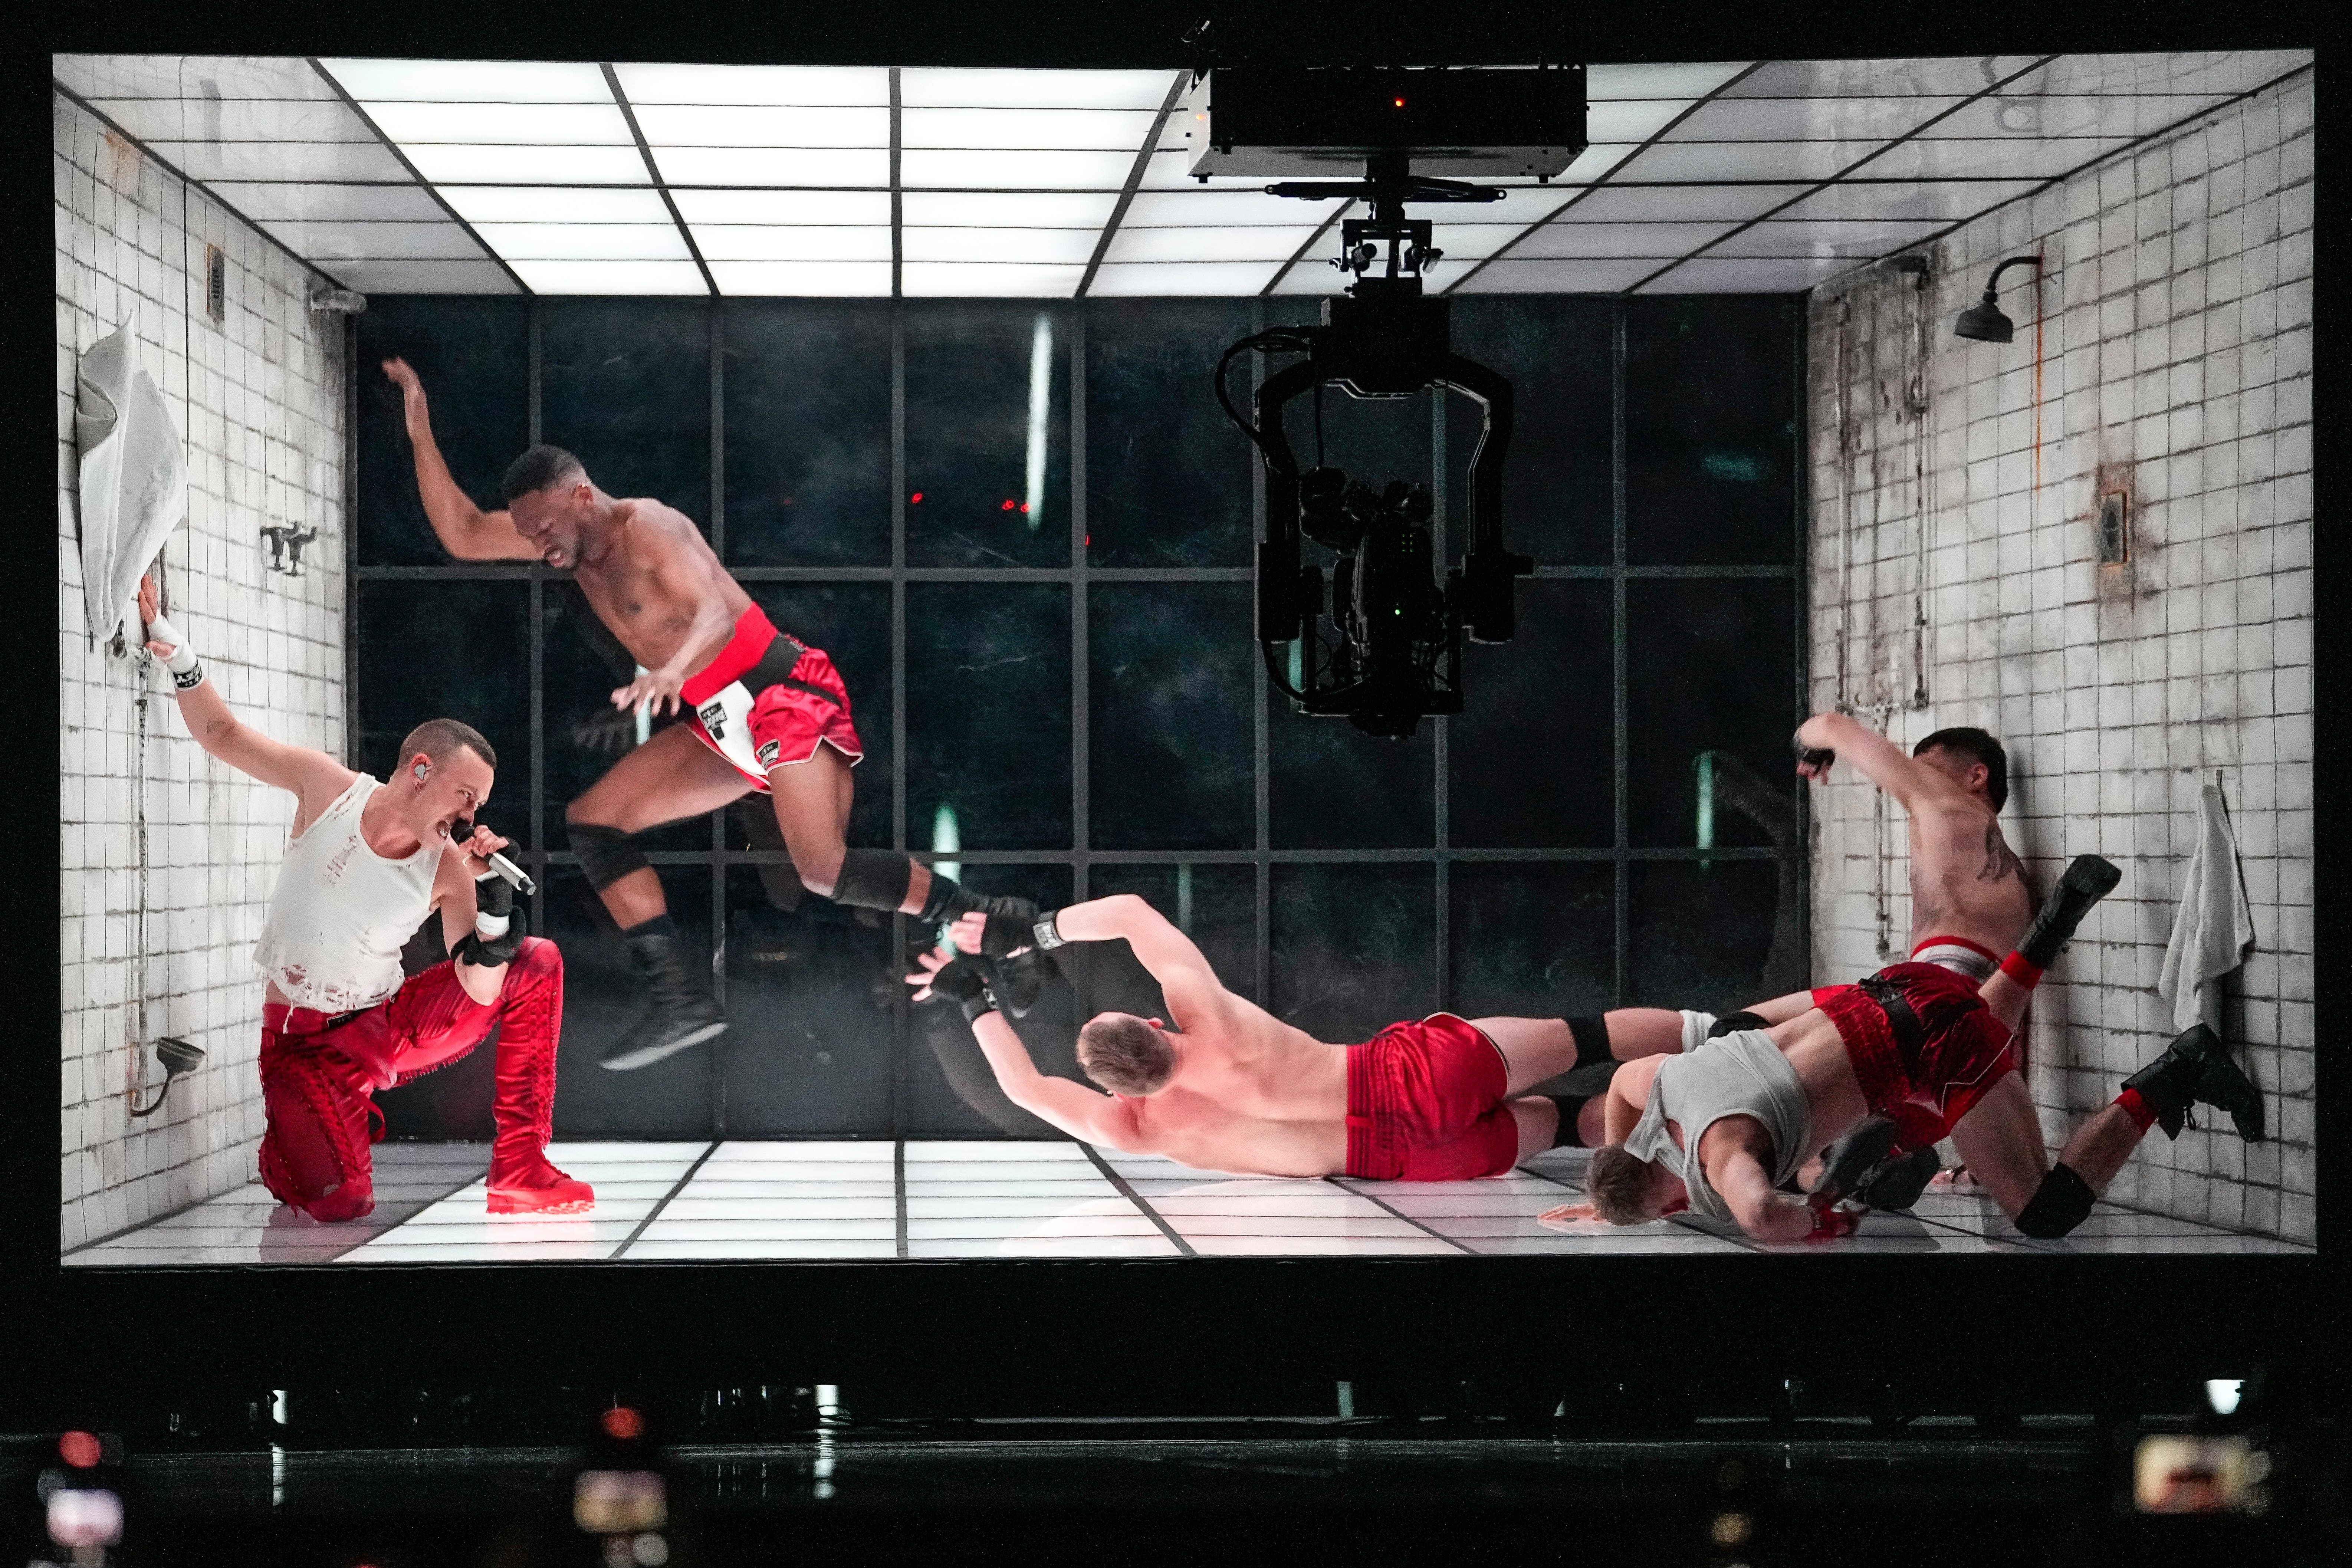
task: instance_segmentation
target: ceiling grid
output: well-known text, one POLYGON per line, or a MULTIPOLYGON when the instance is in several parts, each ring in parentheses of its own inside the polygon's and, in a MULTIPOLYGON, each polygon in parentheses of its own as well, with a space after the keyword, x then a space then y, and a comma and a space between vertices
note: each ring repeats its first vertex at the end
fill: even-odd
MULTIPOLYGON (((1268 196, 1260 179, 1189 177, 1178 71, 55 55, 56 84, 339 283, 373 292, 1034 298, 1330 294, 1347 279, 1310 261, 1346 208, 1268 196)), ((1907 248, 2311 65, 2309 50, 2186 54, 1591 65, 1588 70, 1588 149, 1554 181, 1505 180, 1500 202, 1426 207, 1445 257, 1431 281, 1447 292, 1798 292, 1907 248)))

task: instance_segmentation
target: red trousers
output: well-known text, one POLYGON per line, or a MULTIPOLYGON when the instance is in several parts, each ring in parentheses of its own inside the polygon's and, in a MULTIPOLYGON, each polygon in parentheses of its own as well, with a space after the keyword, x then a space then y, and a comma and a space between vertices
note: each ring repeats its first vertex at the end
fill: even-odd
POLYGON ((276 1197, 322 1220, 357 1219, 373 1208, 371 1145, 383 1138, 383 1120, 372 1095, 463 1058, 501 1025, 497 1053, 492 1184, 527 1181, 545 1165, 542 1151, 550 1137, 562 1000, 562 963, 553 942, 527 937, 508 969, 499 998, 488 1005, 473 1001, 460 984, 453 960, 413 975, 395 995, 362 1012, 337 1016, 272 1004, 264 1007, 260 1067, 268 1122, 259 1153, 260 1180, 276 1197))

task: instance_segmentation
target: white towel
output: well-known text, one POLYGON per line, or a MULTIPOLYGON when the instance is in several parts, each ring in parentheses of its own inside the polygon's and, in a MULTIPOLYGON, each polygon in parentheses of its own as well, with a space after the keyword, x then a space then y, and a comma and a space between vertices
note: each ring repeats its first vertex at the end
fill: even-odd
POLYGON ((82 559, 88 621, 93 639, 109 638, 131 612, 138 581, 185 512, 185 460, 182 444, 163 396, 150 377, 133 364, 130 331, 126 326, 100 340, 82 356, 78 368, 75 421, 82 559))
POLYGON ((2256 938, 2221 791, 2210 783, 2203 788, 2199 836, 2158 984, 2158 994, 2173 1005, 2174 1026, 2182 1030, 2200 1021, 2220 1033, 2222 977, 2241 965, 2256 938))

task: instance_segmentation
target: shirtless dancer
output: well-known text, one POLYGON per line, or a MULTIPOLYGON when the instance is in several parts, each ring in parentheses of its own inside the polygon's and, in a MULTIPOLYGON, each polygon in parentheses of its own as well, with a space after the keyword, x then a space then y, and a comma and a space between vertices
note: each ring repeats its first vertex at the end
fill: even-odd
POLYGON ((646 672, 611 694, 616 710, 688 711, 688 719, 634 748, 565 811, 572 849, 621 930, 651 996, 649 1009, 601 1063, 614 1071, 640 1068, 715 1037, 727 1026, 708 985, 682 960, 659 879, 631 837, 667 823, 706 815, 754 791, 769 795, 796 874, 804 888, 844 903, 940 922, 974 910, 1034 918, 1028 900, 978 898, 901 852, 845 847, 855 764, 863 756, 844 684, 826 655, 778 630, 718 560, 691 519, 655 499, 614 499, 593 485, 578 458, 557 447, 536 445, 515 460, 503 479, 506 510, 483 512, 454 481, 433 437, 425 395, 413 368, 394 357, 383 368, 402 391, 423 508, 442 544, 458 559, 537 561, 572 573, 592 608, 646 672))
POLYGON ((1078 1035, 1079 1064, 1109 1095, 1037 1070, 972 958, 920 953, 915 1000, 947 998, 959 1003, 1008 1099, 1073 1137, 1135 1154, 1159 1154, 1196 1168, 1274 1176, 1352 1175, 1375 1179, 1454 1180, 1496 1175, 1546 1148, 1598 1140, 1603 1126, 1599 1095, 1529 1096, 1528 1089, 1561 1073, 1680 1047, 1682 1016, 1662 1009, 1622 1009, 1602 1020, 1505 1017, 1465 1020, 1446 1013, 1391 1026, 1364 1045, 1325 1044, 1225 990, 1193 942, 1139 897, 1120 894, 1049 911, 1027 924, 1002 916, 965 915, 952 934, 966 954, 1124 939, 1161 988, 1175 1024, 1111 1012, 1092 1018, 1078 1035))
POLYGON ((373 1210, 371 1144, 382 1138, 383 1119, 372 1095, 466 1057, 499 1025, 494 1110, 497 1130, 488 1178, 489 1213, 570 1214, 592 1208, 593 1190, 548 1163, 563 973, 555 944, 526 934, 523 913, 485 859, 509 841, 471 820, 488 803, 496 759, 480 734, 452 720, 429 720, 404 739, 394 780, 383 784, 316 750, 279 743, 238 721, 204 672, 189 639, 163 616, 152 584, 142 579, 138 600, 149 650, 171 670, 184 722, 209 755, 297 796, 292 832, 254 958, 266 976, 260 1063, 267 1125, 259 1153, 260 1179, 278 1200, 323 1222, 355 1219, 373 1210), (399 956, 404 943, 437 910, 452 958, 404 979, 399 956))
POLYGON ((2062 1237, 2083 1220, 2152 1124, 2177 1137, 2192 1102, 2225 1109, 2248 1142, 2263 1137, 2261 1100, 2210 1030, 2195 1026, 2125 1083, 2116 1100, 2077 1128, 2052 1166, 2031 1102, 1992 1093, 2014 1077, 2011 1037, 2035 984, 2091 906, 2116 884, 2119 872, 2094 856, 2077 858, 2019 945, 1979 988, 1948 966, 1906 962, 1826 994, 1821 1005, 1770 1028, 1733 1031, 1689 1053, 1634 1062, 1616 1075, 1604 1102, 1609 1144, 1593 1152, 1586 1176, 1591 1203, 1546 1212, 1545 1221, 1596 1216, 1618 1225, 1642 1223, 1681 1209, 1732 1221, 1760 1241, 1786 1242, 1850 1234, 1859 1222, 1833 1170, 1804 1198, 1780 1190, 1812 1151, 1876 1116, 1889 1134, 1926 1125, 1927 1136, 1951 1136, 1977 1179, 2027 1237, 2062 1237))
MULTIPOLYGON (((2008 796, 2007 755, 1997 738, 1972 726, 1941 729, 1917 742, 1910 755, 1844 713, 1826 712, 1809 717, 1792 737, 1800 776, 1819 782, 1841 756, 1904 807, 1907 820, 1912 902, 1911 960, 1941 966, 1978 985, 1993 974, 1999 955, 2014 947, 2040 902, 1997 822, 2008 796)), ((1938 1160, 1922 1121, 1872 1180, 1858 1184, 1876 1206, 1906 1207, 1937 1172, 1938 1160)), ((1781 997, 1711 1023, 1715 1035, 1788 1022, 1831 994, 1826 988, 1781 997)), ((1990 1092, 1996 1114, 2007 1118, 2032 1108, 2021 1075, 2008 1074, 1990 1092)))

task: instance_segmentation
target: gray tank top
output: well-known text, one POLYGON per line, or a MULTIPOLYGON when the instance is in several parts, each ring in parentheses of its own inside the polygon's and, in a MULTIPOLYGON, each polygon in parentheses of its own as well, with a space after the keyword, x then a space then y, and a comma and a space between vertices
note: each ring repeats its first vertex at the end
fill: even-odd
POLYGON ((1638 1159, 1659 1161, 1685 1181, 1692 1211, 1718 1220, 1732 1221, 1730 1209, 1706 1181, 1698 1154, 1702 1136, 1714 1122, 1728 1115, 1752 1116, 1764 1126, 1772 1149, 1770 1177, 1776 1186, 1789 1179, 1811 1153, 1811 1114, 1803 1087, 1793 1068, 1761 1030, 1730 1034, 1663 1060, 1642 1115, 1623 1147, 1638 1159), (1684 1142, 1678 1148, 1666 1124, 1670 1120, 1680 1127, 1684 1142))

